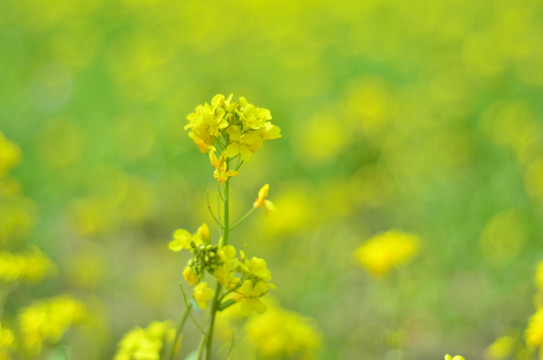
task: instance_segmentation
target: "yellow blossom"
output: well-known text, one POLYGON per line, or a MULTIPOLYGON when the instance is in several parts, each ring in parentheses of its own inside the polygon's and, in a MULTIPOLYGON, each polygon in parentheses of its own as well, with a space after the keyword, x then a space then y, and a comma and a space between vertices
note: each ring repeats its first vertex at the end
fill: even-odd
POLYGON ((259 298, 266 294, 268 290, 268 286, 263 282, 258 281, 255 285, 252 280, 246 280, 237 292, 238 294, 237 300, 240 304, 240 311, 243 316, 249 316, 253 310, 260 315, 266 311, 266 305, 259 298))
POLYGON ((193 296, 196 301, 198 305, 201 309, 206 309, 207 307, 207 301, 213 298, 214 294, 214 292, 211 288, 207 287, 207 283, 206 282, 202 282, 195 287, 193 291, 193 296))
POLYGON ((231 263, 225 263, 216 268, 214 274, 215 278, 228 290, 231 290, 238 286, 241 280, 235 276, 233 267, 231 263))
POLYGON ((179 229, 175 231, 173 236, 174 238, 168 245, 169 249, 175 252, 179 252, 183 249, 192 249, 194 244, 196 247, 204 243, 210 243, 210 233, 208 225, 204 222, 198 229, 196 233, 192 235, 185 229, 179 229))
POLYGON ((215 154, 215 150, 213 147, 209 152, 209 156, 211 164, 215 167, 214 176, 217 180, 223 184, 227 181, 229 177, 239 175, 239 172, 232 170, 227 170, 227 163, 224 156, 224 153, 222 153, 219 159, 215 154))
POLYGON ((252 277, 258 279, 256 280, 269 281, 271 278, 271 272, 267 267, 267 263, 265 259, 254 257, 249 260, 245 258, 240 265, 241 268, 247 277, 252 277))
POLYGON ((235 156, 240 155, 243 161, 248 161, 252 156, 253 152, 262 147, 263 143, 261 138, 258 132, 254 131, 247 132, 243 134, 240 128, 235 125, 231 125, 227 131, 230 136, 230 140, 231 142, 226 149, 226 156, 230 158, 235 156))
POLYGON ((266 209, 266 216, 268 215, 270 211, 275 211, 275 207, 273 203, 267 199, 270 187, 269 184, 265 184, 258 192, 258 196, 253 205, 255 209, 256 208, 265 207, 266 209))
POLYGON ((17 254, 13 254, 8 252, 0 252, 0 280, 7 282, 19 281, 30 282, 36 282, 48 275, 54 274, 56 270, 55 266, 48 257, 35 247, 31 247, 28 251, 17 254))
POLYGON ((384 276, 393 268, 406 263, 412 259, 412 257, 418 253, 420 245, 420 241, 418 236, 401 232, 397 230, 392 230, 387 232, 377 235, 357 248, 355 256, 371 275, 378 277, 384 276))
POLYGON ((190 286, 194 286, 197 282, 198 281, 198 277, 196 273, 193 271, 191 267, 187 266, 184 270, 183 272, 183 276, 185 280, 189 283, 190 286))
POLYGON ((543 308, 540 308, 536 313, 531 316, 529 320, 528 326, 525 332, 526 343, 531 346, 543 346, 543 308))

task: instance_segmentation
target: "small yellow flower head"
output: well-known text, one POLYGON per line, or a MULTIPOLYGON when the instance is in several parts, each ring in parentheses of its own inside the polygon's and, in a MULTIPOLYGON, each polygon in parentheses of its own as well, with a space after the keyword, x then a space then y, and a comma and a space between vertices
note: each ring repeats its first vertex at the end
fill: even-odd
POLYGON ((187 230, 183 229, 179 229, 174 232, 173 236, 173 240, 168 244, 169 249, 175 252, 179 252, 183 249, 191 249, 191 244, 192 236, 187 230))
POLYGON ((198 281, 198 277, 197 275, 190 266, 188 266, 184 268, 183 275, 184 279, 188 282, 190 286, 194 286, 197 282, 198 281))
POLYGON ((253 205, 255 209, 256 208, 265 207, 266 209, 266 216, 268 215, 270 211, 275 211, 275 207, 273 203, 267 199, 270 187, 269 184, 265 184, 258 192, 258 196, 253 205))
POLYGON ((152 360, 159 360, 164 345, 169 342, 172 341, 175 335, 175 330, 170 322, 153 322, 145 329, 137 327, 127 332, 119 344, 119 348, 113 360, 135 360, 139 359, 152 360))
POLYGON ((408 262, 418 253, 420 245, 420 241, 418 236, 401 232, 397 230, 393 230, 377 235, 357 248, 355 255, 360 262, 372 276, 377 277, 385 276, 391 269, 408 262))
POLYGON ((195 287, 193 291, 193 296, 196 301, 198 305, 201 309, 206 309, 207 307, 207 301, 213 298, 214 294, 214 292, 211 288, 207 287, 207 283, 206 282, 202 282, 195 287))
POLYGON ((254 311, 259 314, 265 313, 266 309, 266 305, 259 299, 266 294, 268 290, 268 286, 263 282, 256 282, 254 285, 252 280, 246 280, 237 292, 238 294, 237 300, 240 304, 240 311, 243 316, 248 316, 254 311))
POLYGON ((215 270, 214 275, 217 280, 222 285, 228 290, 231 290, 238 286, 241 280, 235 276, 234 268, 231 263, 224 263, 215 270))
POLYGON ((240 265, 242 271, 246 277, 251 278, 256 280, 267 281, 271 280, 271 272, 267 267, 267 263, 264 259, 256 257, 251 258, 253 259, 245 259, 240 265))
POLYGON ((447 354, 444 356, 444 360, 465 360, 462 356, 458 355, 454 356, 454 357, 448 354, 447 354))
POLYGON ((232 170, 227 170, 227 165, 224 154, 223 152, 219 158, 216 157, 214 147, 209 152, 209 156, 211 164, 215 167, 214 176, 217 180, 223 184, 227 181, 229 177, 233 177, 234 176, 239 175, 239 172, 232 170))
POLYGON ((500 360, 508 358, 512 355, 515 345, 515 339, 511 336, 502 336, 497 339, 489 346, 487 348, 485 352, 485 358, 491 360, 500 360))
POLYGON ((179 229, 174 232, 173 237, 174 239, 168 245, 169 249, 175 252, 179 252, 183 249, 193 250, 194 248, 206 243, 210 243, 210 233, 208 225, 204 222, 198 229, 196 233, 192 235, 185 229, 179 229))
POLYGON ((525 332, 526 343, 531 346, 543 346, 543 308, 540 308, 536 313, 531 316, 529 320, 528 326, 525 332))
MULTIPOLYGON (((0 329, 0 350, 5 349, 12 347, 15 343, 15 339, 13 331, 4 327, 3 327, 1 328, 0 329)), ((2 359, 2 354, 0 351, 0 359, 2 359)))

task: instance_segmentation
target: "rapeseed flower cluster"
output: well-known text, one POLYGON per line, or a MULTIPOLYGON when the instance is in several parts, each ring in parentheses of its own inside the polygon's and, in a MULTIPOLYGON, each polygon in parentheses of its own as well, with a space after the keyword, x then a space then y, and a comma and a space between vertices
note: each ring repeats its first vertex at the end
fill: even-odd
POLYGON ((420 241, 419 236, 402 232, 398 230, 391 230, 384 233, 378 234, 357 248, 355 254, 356 258, 365 269, 374 277, 382 277, 387 275, 390 270, 408 262, 418 253, 420 246, 420 241))
POLYGON ((175 331, 171 323, 167 321, 161 322, 156 321, 150 324, 147 328, 143 329, 138 327, 131 330, 123 337, 119 344, 119 348, 113 360, 159 360, 164 346, 174 339, 175 331))
POLYGON ((232 101, 232 94, 227 98, 220 94, 213 97, 210 104, 206 103, 196 107, 195 111, 187 116, 189 123, 184 127, 191 130, 189 135, 203 153, 208 154, 211 164, 215 167, 214 176, 222 185, 231 177, 239 174, 238 170, 242 163, 251 159, 253 153, 262 147, 264 141, 276 139, 281 137, 280 128, 271 123, 271 112, 267 109, 257 107, 249 103, 243 96, 236 102, 232 101), (229 159, 237 157, 239 161, 235 170, 229 166, 229 159))
MULTIPOLYGON (((185 229, 179 229, 174 234, 174 239, 170 243, 169 248, 173 251, 177 252, 187 247, 178 245, 181 241, 188 246, 194 257, 189 260, 183 272, 183 276, 190 286, 196 285, 193 295, 200 308, 207 309, 207 301, 213 297, 214 291, 208 287, 206 282, 201 282, 207 272, 211 275, 228 291, 234 294, 233 299, 240 304, 240 312, 247 317, 254 311, 262 314, 266 309, 260 298, 266 294, 270 288, 274 288, 274 285, 270 283, 271 273, 265 260, 257 257, 247 258, 244 251, 237 251, 234 246, 221 244, 217 245, 205 244, 192 240, 188 241, 185 236, 180 241, 179 234, 185 234, 185 229)), ((196 237, 197 233, 190 238, 196 237)))

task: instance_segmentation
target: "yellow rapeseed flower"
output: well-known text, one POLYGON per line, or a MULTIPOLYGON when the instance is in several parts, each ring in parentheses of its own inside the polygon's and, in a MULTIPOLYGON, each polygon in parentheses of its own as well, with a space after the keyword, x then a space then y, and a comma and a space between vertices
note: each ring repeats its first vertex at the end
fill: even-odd
POLYGON ((260 315, 266 311, 266 305, 259 298, 266 294, 268 290, 268 286, 263 282, 259 281, 255 284, 250 280, 246 280, 237 292, 237 300, 240 304, 240 311, 243 316, 249 316, 253 310, 260 315))
POLYGON ((275 207, 273 203, 267 199, 270 187, 269 184, 265 184, 258 192, 258 196, 253 205, 255 209, 256 208, 265 207, 266 209, 266 216, 268 215, 270 211, 275 211, 275 207))
POLYGON ((178 229, 174 232, 173 237, 174 239, 168 245, 169 249, 175 252, 179 252, 183 249, 191 250, 193 245, 197 247, 198 246, 204 243, 210 243, 210 233, 208 225, 204 223, 198 228, 197 232, 192 235, 185 229, 178 229))
POLYGON ((191 267, 188 266, 184 268, 183 275, 184 279, 188 282, 190 286, 194 286, 197 282, 198 281, 198 277, 196 273, 193 271, 191 267))
POLYGON ((206 309, 207 307, 207 301, 213 298, 214 294, 214 292, 211 288, 207 287, 207 283, 206 282, 202 282, 195 287, 193 291, 193 296, 196 301, 198 305, 201 309, 206 309))
POLYGON ((263 141, 258 132, 256 131, 250 131, 243 134, 240 128, 235 125, 233 125, 228 128, 228 132, 231 142, 226 149, 225 153, 227 157, 234 157, 240 154, 242 161, 249 161, 252 155, 255 151, 263 146, 263 141))
POLYGON ((377 235, 357 248, 355 255, 360 262, 372 276, 379 277, 385 276, 391 269, 406 263, 412 259, 412 257, 418 253, 420 245, 420 241, 418 236, 401 232, 397 230, 392 230, 377 235))
POLYGON ((229 170, 225 159, 225 155, 224 151, 218 159, 215 153, 215 149, 211 148, 209 152, 209 156, 211 164, 215 167, 214 176, 217 180, 223 184, 227 181, 229 177, 232 177, 238 175, 240 173, 234 170, 229 170))

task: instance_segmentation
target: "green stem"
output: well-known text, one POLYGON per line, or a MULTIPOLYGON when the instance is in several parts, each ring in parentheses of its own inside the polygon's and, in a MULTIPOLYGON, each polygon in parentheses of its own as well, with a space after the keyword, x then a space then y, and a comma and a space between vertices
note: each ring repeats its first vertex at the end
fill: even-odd
POLYGON ((220 296, 221 288, 221 284, 217 281, 216 289, 215 292, 215 296, 213 300, 211 311, 211 316, 208 333, 207 339, 206 350, 206 355, 205 359, 210 360, 211 358, 213 338, 214 326, 217 312, 219 308, 219 302, 218 300, 220 296))
MULTIPOLYGON (((206 355, 205 360, 210 360, 211 359, 213 340, 213 334, 215 322, 216 314, 219 309, 220 305, 221 292, 222 286, 217 280, 217 282, 214 299, 213 300, 211 310, 211 317, 207 333, 206 350, 206 355)), ((223 232, 223 246, 228 245, 229 235, 229 220, 230 216, 229 211, 229 190, 230 178, 225 182, 224 191, 224 209, 223 232)), ((229 164, 229 160, 227 158, 226 163, 228 168, 229 164)))
POLYGON ((179 347, 178 343, 180 339, 181 332, 184 325, 192 307, 192 304, 188 304, 190 305, 186 306, 181 318, 178 324, 176 331, 175 337, 171 348, 169 360, 173 360, 175 355, 176 354, 179 347))
POLYGON ((196 360, 200 360, 203 353, 203 350, 205 346, 207 337, 208 336, 204 335, 200 343, 198 353, 196 359, 196 360))
POLYGON ((232 226, 229 230, 233 230, 234 229, 244 222, 255 210, 256 208, 254 207, 246 213, 237 223, 232 226))

